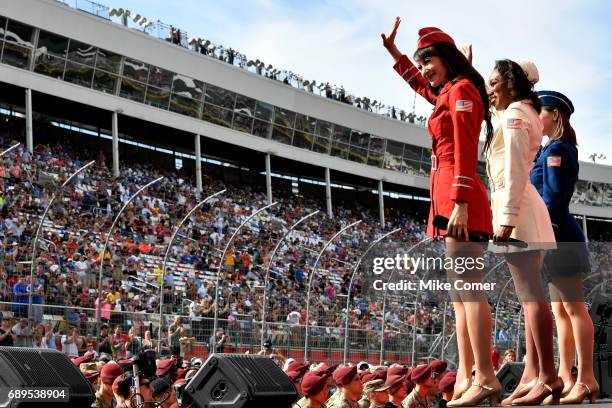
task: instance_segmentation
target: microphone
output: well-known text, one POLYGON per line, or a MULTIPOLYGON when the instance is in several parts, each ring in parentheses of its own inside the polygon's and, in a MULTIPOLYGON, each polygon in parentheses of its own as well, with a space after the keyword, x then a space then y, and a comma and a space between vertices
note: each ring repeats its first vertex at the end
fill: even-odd
MULTIPOLYGON (((432 223, 434 227, 445 230, 449 229, 448 228, 449 219, 447 217, 440 215, 436 215, 434 218, 432 223)), ((477 242, 489 242, 490 235, 484 233, 468 231, 468 234, 470 241, 477 242)), ((526 248, 529 246, 526 242, 512 238, 509 238, 507 242, 493 242, 493 244, 498 245, 510 245, 515 246, 521 248, 526 248)))

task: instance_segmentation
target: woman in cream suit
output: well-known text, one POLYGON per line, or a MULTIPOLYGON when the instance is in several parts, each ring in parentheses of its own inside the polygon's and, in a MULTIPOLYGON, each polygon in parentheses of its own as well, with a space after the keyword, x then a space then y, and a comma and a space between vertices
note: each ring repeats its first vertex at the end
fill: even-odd
POLYGON ((506 242, 513 238, 530 244, 526 249, 510 245, 506 258, 511 275, 525 314, 527 361, 522 380, 534 380, 531 384, 523 381, 511 396, 503 401, 503 405, 539 405, 548 395, 553 395, 553 402, 557 403, 564 384, 557 377, 553 356, 553 324, 550 310, 540 277, 544 249, 555 247, 555 239, 547 207, 529 179, 534 159, 542 142, 542 126, 539 116, 541 102, 532 88, 537 79, 537 69, 533 63, 525 62, 521 65, 509 60, 496 61, 494 70, 489 79, 489 97, 499 122, 497 129, 484 143, 491 189, 494 233, 494 243, 506 242))

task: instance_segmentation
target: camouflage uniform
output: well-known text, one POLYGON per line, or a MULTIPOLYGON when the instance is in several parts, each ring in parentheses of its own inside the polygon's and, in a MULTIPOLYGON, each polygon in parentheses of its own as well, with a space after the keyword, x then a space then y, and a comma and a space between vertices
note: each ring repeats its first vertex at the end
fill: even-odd
POLYGON ((402 402, 402 408, 428 408, 429 404, 427 398, 420 396, 415 388, 411 392, 402 402))

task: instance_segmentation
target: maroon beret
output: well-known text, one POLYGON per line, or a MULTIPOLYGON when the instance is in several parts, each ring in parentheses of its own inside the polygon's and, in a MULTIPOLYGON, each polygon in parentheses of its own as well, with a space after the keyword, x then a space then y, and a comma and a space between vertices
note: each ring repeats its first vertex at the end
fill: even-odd
POLYGON ((295 362, 290 363, 287 368, 287 372, 292 371, 296 371, 302 373, 300 374, 304 374, 308 371, 309 365, 309 363, 307 362, 293 361, 295 362))
POLYGON ((100 372, 98 371, 84 371, 83 374, 88 381, 93 384, 100 374, 100 372))
POLYGON ((438 386, 441 392, 450 392, 454 390, 454 386, 456 381, 456 374, 458 374, 454 371, 451 371, 446 373, 440 381, 438 386))
POLYGON ((310 397, 319 393, 325 386, 327 381, 328 375, 322 372, 307 372, 304 376, 301 383, 302 392, 305 397, 310 397))
POLYGON ((380 370, 376 370, 373 372, 375 376, 374 379, 381 379, 384 381, 386 380, 387 376, 387 370, 379 369, 380 370))
POLYGON ((434 360, 428 365, 430 365, 433 375, 436 376, 442 373, 446 370, 447 366, 447 362, 443 360, 434 360))
POLYGON ((455 45, 454 41, 448 34, 444 33, 441 29, 434 27, 426 27, 420 29, 418 33, 419 37, 417 44, 417 49, 420 49, 428 47, 435 43, 439 42, 443 42, 455 45))
POLYGON ((408 372, 408 368, 404 366, 400 365, 395 365, 390 367, 387 371, 387 376, 398 375, 406 375, 408 372))
POLYGON ((333 373, 335 369, 335 366, 330 366, 324 363, 323 363, 314 371, 318 373, 323 373, 327 375, 325 376, 332 376, 333 373))
POLYGON ((106 363, 102 368, 100 374, 100 378, 102 382, 107 385, 112 385, 115 379, 123 374, 124 370, 117 364, 113 363, 106 363))
POLYGON ((427 379, 431 377, 431 366, 429 365, 424 364, 416 367, 412 369, 411 375, 410 377, 413 382, 418 383, 426 381, 427 379))
POLYGON ((341 386, 349 384, 353 380, 357 374, 357 366, 344 366, 336 369, 333 374, 333 378, 337 384, 341 386))
POLYGON ((364 383, 377 379, 375 373, 368 371, 370 370, 365 370, 360 373, 359 372, 359 377, 362 383, 364 383))
POLYGON ((163 376, 167 374, 175 365, 176 360, 172 358, 168 358, 170 359, 166 359, 158 361, 157 366, 156 372, 156 376, 163 376))
POLYGON ((289 371, 285 374, 294 382, 298 382, 299 380, 303 375, 303 373, 298 371, 289 371))
POLYGON ((86 353, 86 354, 80 357, 78 357, 72 360, 73 362, 77 367, 81 365, 80 364, 92 361, 94 356, 94 354, 92 353, 86 353))

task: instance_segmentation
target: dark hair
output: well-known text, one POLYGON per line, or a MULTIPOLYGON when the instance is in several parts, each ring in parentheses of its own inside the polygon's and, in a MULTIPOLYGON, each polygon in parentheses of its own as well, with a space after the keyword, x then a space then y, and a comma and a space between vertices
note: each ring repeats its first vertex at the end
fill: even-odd
POLYGON ((566 111, 549 106, 542 106, 542 108, 548 112, 552 112, 557 111, 561 122, 558 128, 559 130, 555 132, 557 134, 551 135, 546 135, 555 140, 564 140, 569 141, 572 145, 577 146, 577 140, 575 132, 569 121, 569 118, 565 112, 566 111))
MULTIPOLYGON (((527 78, 527 76, 519 64, 509 59, 504 59, 495 61, 494 71, 498 72, 505 86, 511 101, 512 102, 519 101, 525 99, 530 99, 535 110, 539 113, 542 107, 540 99, 534 91, 533 86, 534 86, 527 78)), ((488 150, 492 140, 492 136, 487 135, 484 147, 484 151, 488 150)))
MULTIPOLYGON (((454 83, 462 77, 469 79, 476 88, 480 95, 484 108, 484 118, 486 125, 485 132, 487 139, 492 138, 493 133, 493 129, 489 107, 489 101, 484 78, 475 69, 460 50, 455 46, 451 44, 443 42, 437 42, 428 47, 423 48, 416 51, 412 57, 416 60, 423 60, 428 57, 437 56, 441 59, 447 70, 449 80, 454 83)), ((441 87, 435 88, 431 87, 432 91, 437 95, 441 87)))

